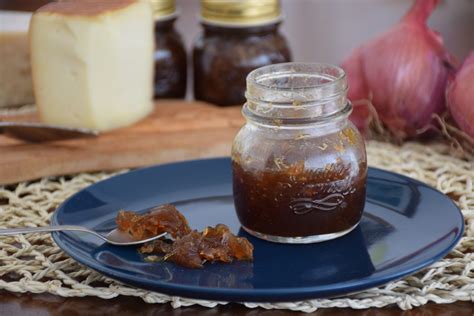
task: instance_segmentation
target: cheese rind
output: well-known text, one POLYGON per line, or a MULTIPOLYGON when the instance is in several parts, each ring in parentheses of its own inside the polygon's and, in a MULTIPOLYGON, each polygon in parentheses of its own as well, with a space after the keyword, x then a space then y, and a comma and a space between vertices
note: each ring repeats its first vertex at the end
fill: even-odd
POLYGON ((122 9, 137 1, 138 0, 81 0, 79 1, 75 0, 70 1, 65 1, 61 4, 55 3, 51 3, 44 6, 38 9, 37 12, 48 13, 55 13, 65 15, 85 16, 89 16, 93 17, 101 14, 108 13, 122 9))
MULTIPOLYGON (((118 9, 102 11, 96 15, 66 14, 49 10, 40 10, 34 14, 30 26, 30 35, 33 81, 36 99, 41 119, 46 123, 75 127, 85 127, 104 131, 132 124, 144 117, 152 110, 153 80, 153 52, 154 48, 152 11, 148 1, 129 1, 128 5, 118 9)), ((77 1, 78 4, 91 5, 87 2, 77 1)), ((56 6, 63 5, 67 2, 57 2, 56 6)))

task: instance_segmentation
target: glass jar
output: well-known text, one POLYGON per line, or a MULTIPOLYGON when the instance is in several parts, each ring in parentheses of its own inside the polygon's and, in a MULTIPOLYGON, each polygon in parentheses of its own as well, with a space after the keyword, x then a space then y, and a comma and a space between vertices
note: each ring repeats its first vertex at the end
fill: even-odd
POLYGON ((205 101, 222 106, 236 105, 245 103, 245 79, 249 72, 257 68, 275 63, 288 62, 292 58, 285 38, 279 31, 279 26, 281 22, 280 5, 278 0, 245 0, 241 1, 217 0, 201 0, 201 19, 204 33, 195 41, 193 52, 194 88, 194 99, 205 101))
POLYGON ((247 101, 242 111, 247 121, 235 138, 232 151, 233 187, 236 212, 244 229, 254 236, 275 242, 292 243, 312 243, 336 238, 354 230, 361 218, 365 202, 367 167, 364 141, 357 129, 348 119, 352 106, 346 96, 348 87, 345 73, 341 68, 327 64, 286 63, 263 67, 251 72, 247 78, 247 101))
POLYGON ((154 57, 155 61, 154 88, 154 98, 184 98, 186 93, 187 75, 187 57, 183 41, 181 36, 175 29, 174 24, 176 17, 176 11, 175 0, 151 0, 154 12, 155 22, 155 41, 156 45, 154 57))

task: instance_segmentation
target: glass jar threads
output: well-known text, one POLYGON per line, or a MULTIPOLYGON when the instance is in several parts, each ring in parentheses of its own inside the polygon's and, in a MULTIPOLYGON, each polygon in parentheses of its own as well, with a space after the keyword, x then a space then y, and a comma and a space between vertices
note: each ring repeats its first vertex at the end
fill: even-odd
POLYGON ((154 98, 184 98, 186 93, 187 73, 187 57, 183 41, 180 35, 175 29, 174 24, 177 15, 176 10, 175 0, 150 0, 153 8, 155 20, 155 36, 156 48, 154 56, 155 60, 154 93, 154 98))
POLYGON ((273 0, 201 0, 201 20, 203 28, 203 33, 195 42, 193 52, 194 76, 194 93, 195 99, 204 101, 223 106, 242 104, 245 100, 245 78, 250 71, 265 65, 290 61, 291 55, 285 38, 280 33, 278 29, 281 21, 280 1, 273 0))
POLYGON ((341 68, 327 64, 285 63, 263 67, 253 71, 247 77, 247 101, 242 111, 247 121, 235 138, 232 151, 233 186, 236 211, 243 228, 251 234, 270 241, 288 243, 309 243, 333 239, 348 233, 357 226, 361 218, 365 202, 367 167, 364 141, 357 129, 347 118, 353 109, 346 95, 348 86, 345 74, 341 68))

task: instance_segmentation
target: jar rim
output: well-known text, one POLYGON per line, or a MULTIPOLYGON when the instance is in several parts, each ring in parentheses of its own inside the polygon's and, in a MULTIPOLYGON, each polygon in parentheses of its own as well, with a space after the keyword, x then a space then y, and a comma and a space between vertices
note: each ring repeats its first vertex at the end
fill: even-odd
POLYGON ((267 89, 276 90, 287 90, 306 89, 321 88, 336 84, 339 82, 346 81, 346 73, 341 67, 327 63, 303 62, 289 62, 287 63, 281 63, 264 66, 251 71, 247 76, 247 84, 251 83, 267 89), (263 76, 271 74, 282 70, 287 70, 283 74, 312 74, 310 73, 325 75, 327 79, 333 79, 325 82, 303 87, 281 87, 283 86, 275 87, 267 84, 263 84, 258 80, 263 76), (337 76, 331 78, 329 74, 324 74, 322 69, 332 70, 337 73, 337 76), (295 69, 303 69, 308 67, 309 71, 297 70, 295 69))
POLYGON ((200 14, 202 19, 213 22, 235 24, 257 24, 272 21, 281 16, 281 7, 280 0, 200 0, 200 14))
POLYGON ((246 94, 247 102, 244 108, 246 114, 253 113, 252 117, 275 119, 289 119, 293 121, 319 121, 328 119, 335 116, 344 116, 351 111, 351 106, 347 96, 348 87, 346 74, 343 69, 337 66, 325 63, 308 63, 294 62, 277 64, 262 67, 250 72, 247 78, 247 89, 246 94))
POLYGON ((202 15, 198 15, 198 19, 201 24, 210 26, 219 27, 230 29, 242 29, 267 26, 281 24, 284 19, 284 15, 282 14, 277 17, 273 19, 264 21, 256 22, 244 22, 246 23, 238 22, 230 22, 214 21, 206 19, 202 15))

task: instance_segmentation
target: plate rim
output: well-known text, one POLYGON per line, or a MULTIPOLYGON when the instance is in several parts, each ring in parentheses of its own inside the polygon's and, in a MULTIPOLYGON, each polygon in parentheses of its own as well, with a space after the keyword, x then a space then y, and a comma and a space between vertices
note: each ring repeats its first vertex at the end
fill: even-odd
MULTIPOLYGON (((257 289, 245 289, 227 288, 205 287, 152 281, 131 275, 126 272, 118 271, 100 264, 96 261, 76 254, 68 249, 67 243, 62 240, 63 233, 54 231, 51 235, 53 240, 59 248, 76 261, 88 267, 101 274, 129 285, 161 293, 197 299, 221 300, 231 302, 282 302, 287 301, 333 297, 333 294, 323 295, 322 292, 345 296, 349 294, 378 286, 413 274, 441 259, 449 253, 459 242, 463 235, 465 227, 463 214, 459 207, 455 204, 453 200, 437 189, 426 183, 402 174, 376 167, 369 166, 368 168, 378 172, 387 173, 393 176, 399 177, 431 189, 444 196, 449 200, 456 210, 456 214, 459 220, 459 229, 455 237, 446 249, 413 267, 370 280, 363 278, 331 284, 300 287, 296 290, 285 288, 257 289), (156 290, 158 283, 160 291, 156 290), (252 299, 248 299, 250 295, 252 299)), ((184 164, 206 162, 231 161, 229 156, 204 158, 171 162, 138 168, 114 175, 85 187, 74 193, 60 204, 51 216, 50 225, 58 225, 58 215, 69 201, 85 190, 104 183, 127 174, 143 172, 152 169, 168 166, 176 166, 184 164)))

